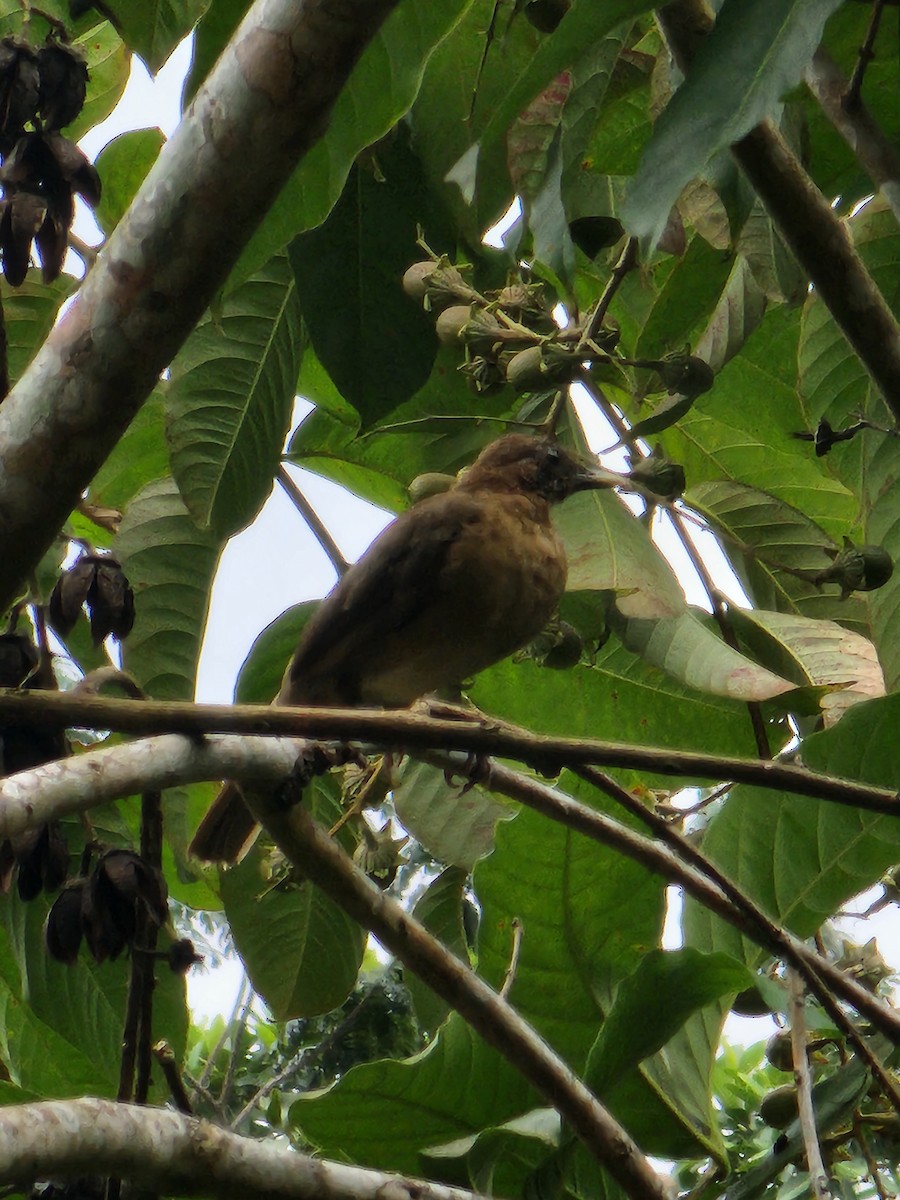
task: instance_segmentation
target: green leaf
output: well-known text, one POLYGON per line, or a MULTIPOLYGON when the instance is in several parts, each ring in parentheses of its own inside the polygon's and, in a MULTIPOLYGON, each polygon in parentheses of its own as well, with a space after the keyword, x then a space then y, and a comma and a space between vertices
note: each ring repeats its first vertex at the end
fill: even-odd
POLYGON ((318 601, 292 606, 272 622, 257 636, 240 670, 235 691, 235 702, 240 704, 257 703, 270 703, 280 688, 286 665, 290 662, 302 631, 312 614, 318 606, 318 601))
POLYGON ((647 947, 658 941, 663 909, 663 884, 636 863, 525 808, 514 821, 499 826, 495 853, 477 865, 473 885, 482 911, 477 947, 479 971, 492 986, 501 987, 510 964, 516 920, 521 925, 521 946, 508 999, 573 1067, 577 1067, 584 1059, 611 1004, 616 985, 636 967, 647 947))
MULTIPOLYGON (((802 937, 811 936, 827 915, 877 880, 888 867, 897 861, 900 832, 897 821, 842 805, 754 788, 736 787, 710 823, 702 850, 770 915, 802 937)), ((805 739, 803 751, 804 764, 813 770, 895 789, 900 785, 894 734, 900 709, 900 696, 891 696, 854 706, 833 728, 805 739)), ((690 943, 706 950, 720 949, 754 965, 762 952, 691 901, 686 905, 686 927, 690 943)))
POLYGON ((798 82, 820 40, 825 21, 841 0, 724 0, 710 35, 704 39, 690 66, 687 77, 660 117, 634 180, 622 214, 631 233, 657 240, 681 189, 716 157, 776 110, 784 93, 798 82))
POLYGON ((494 845, 494 834, 497 823, 511 818, 513 814, 509 806, 495 799, 481 787, 447 782, 444 771, 425 763, 410 761, 403 766, 399 785, 393 788, 393 802, 400 822, 434 858, 443 863, 470 870, 479 859, 491 853, 494 845))
POLYGON ((638 617, 671 617, 683 611, 685 606, 683 593, 668 564, 652 541, 645 525, 633 516, 625 504, 612 491, 590 491, 574 495, 554 512, 554 522, 565 544, 568 564, 568 590, 573 592, 610 590, 617 593, 617 607, 624 613, 638 617))
POLYGON ((134 629, 123 645, 123 667, 134 675, 146 692, 157 699, 193 699, 195 678, 212 581, 220 547, 210 534, 199 530, 191 519, 171 478, 149 483, 131 502, 115 543, 115 552, 134 591, 136 616, 134 629))
POLYGON ((782 570, 783 566, 815 572, 828 565, 836 544, 817 523, 793 506, 761 490, 730 481, 700 483, 685 494, 685 501, 708 520, 713 529, 725 539, 731 561, 756 605, 806 616, 862 625, 865 616, 853 599, 845 602, 782 570))
POLYGON ((90 502, 122 509, 136 493, 151 482, 168 474, 169 460, 164 437, 165 404, 164 397, 165 383, 159 385, 141 407, 130 425, 92 481, 89 492, 90 502))
POLYGON ((490 1127, 534 1106, 536 1095, 512 1066, 484 1044, 458 1014, 453 1014, 427 1049, 405 1062, 380 1061, 353 1068, 327 1092, 300 1098, 290 1109, 290 1123, 326 1157, 344 1157, 373 1168, 411 1173, 420 1173, 419 1153, 423 1148, 490 1127))
MULTIPOLYGON (((698 750, 726 754, 753 754, 754 745, 745 709, 736 701, 726 701, 686 687, 623 648, 614 638, 587 664, 582 664, 569 671, 554 671, 529 662, 506 661, 480 674, 468 695, 485 711, 539 732, 564 736, 589 737, 698 750)), ((653 786, 646 774, 627 774, 629 785, 653 786)))
POLYGON ((796 679, 799 671, 802 675, 798 682, 827 689, 820 702, 826 725, 834 724, 854 704, 884 695, 884 680, 874 647, 868 639, 845 629, 833 621, 817 620, 795 615, 731 608, 730 613, 735 627, 763 662, 768 662, 782 674, 796 679))
MULTIPOLYGON (((640 332, 634 351, 635 358, 656 359, 666 353, 679 351, 687 344, 692 344, 700 331, 706 326, 709 312, 726 286, 732 267, 731 257, 715 249, 701 237, 695 236, 691 241, 687 251, 672 267, 660 287, 652 308, 640 332)), ((641 378, 646 379, 646 372, 641 372, 641 378)))
MULTIPOLYGON (((465 898, 468 881, 468 871, 455 867, 448 867, 438 876, 417 899, 412 911, 416 919, 453 954, 462 961, 468 963, 469 955, 463 919, 463 906, 468 903, 465 898)), ((431 989, 413 973, 407 973, 405 980, 411 996, 420 1030, 429 1038, 433 1037, 450 1012, 450 1006, 444 998, 431 989)))
POLYGON ((167 430, 174 475, 191 514, 201 528, 210 528, 218 537, 226 538, 252 521, 268 496, 290 421, 302 351, 301 316, 291 270, 285 256, 278 256, 225 300, 221 313, 207 316, 190 337, 172 367, 172 378, 167 394, 168 421, 167 430))
POLYGON ((75 121, 65 129, 66 136, 75 142, 110 115, 123 95, 130 74, 131 58, 129 50, 109 20, 94 24, 74 38, 74 43, 85 55, 89 73, 89 84, 84 106, 75 121))
MULTIPOLYGON (((42 931, 50 902, 43 897, 24 905, 13 891, 0 901, 0 970, 5 986, 0 991, 4 1029, 2 1055, 15 1083, 42 1096, 56 1097, 89 1094, 116 1096, 129 969, 127 957, 98 966, 89 960, 84 950, 75 964, 67 967, 48 957, 42 931)), ((168 1040, 178 1058, 183 1052, 188 1028, 183 979, 162 968, 154 992, 154 1037, 168 1040)), ((152 1095, 158 1103, 164 1099, 164 1082, 157 1078, 152 1095)))
POLYGON ((130 49, 142 57, 151 74, 155 75, 181 40, 186 37, 210 4, 210 0, 147 0, 137 5, 128 0, 106 0, 104 7, 130 49))
POLYGON ((60 305, 75 289, 78 281, 64 274, 51 284, 42 283, 39 271, 29 270, 25 281, 20 287, 13 289, 3 280, 0 284, 0 296, 8 346, 8 368, 11 384, 15 383, 21 376, 55 323, 60 305))
POLYGON ((94 213, 97 221, 104 233, 109 235, 118 223, 157 157, 165 139, 159 128, 147 128, 124 133, 115 138, 104 147, 95 163, 101 177, 103 187, 101 201, 94 213))
MULTIPOLYGON (((330 1012, 346 999, 356 982, 365 947, 366 931, 308 880, 277 883, 265 877, 263 852, 257 844, 240 865, 223 873, 220 891, 236 945, 255 989, 263 996, 278 1021, 330 1012)), ((331 822, 341 813, 333 794, 334 786, 317 780, 312 789, 315 807, 324 822, 331 822)))
POLYGON ((391 144, 377 148, 374 167, 365 164, 352 168, 343 192, 324 224, 296 238, 290 245, 290 259, 296 281, 299 306, 319 361, 334 382, 340 394, 358 412, 363 428, 369 428, 403 401, 414 395, 429 379, 437 348, 433 317, 407 296, 400 283, 407 266, 423 256, 416 244, 418 223, 426 223, 435 238, 434 221, 427 221, 428 206, 418 162, 398 132, 391 144))
POLYGON ((652 950, 643 957, 635 971, 618 986, 613 1005, 590 1052, 584 1080, 596 1095, 608 1095, 625 1074, 667 1044, 692 1013, 726 995, 736 993, 752 985, 754 979, 746 967, 725 954, 705 955, 690 947, 677 951, 652 950), (665 1005, 660 1005, 660 997, 665 997, 665 1005))
POLYGON ((227 286, 234 287, 301 232, 315 227, 324 220, 341 193, 350 170, 360 152, 387 134, 407 112, 417 93, 430 56, 467 9, 472 0, 449 0, 436 6, 431 0, 410 0, 394 11, 367 47, 340 94, 331 115, 326 134, 310 150, 276 200, 263 223, 246 248, 227 286))
POLYGON ((693 609, 679 617, 654 620, 632 619, 614 622, 614 627, 626 647, 686 684, 701 691, 746 702, 774 699, 793 689, 793 684, 760 666, 730 647, 705 624, 693 609))

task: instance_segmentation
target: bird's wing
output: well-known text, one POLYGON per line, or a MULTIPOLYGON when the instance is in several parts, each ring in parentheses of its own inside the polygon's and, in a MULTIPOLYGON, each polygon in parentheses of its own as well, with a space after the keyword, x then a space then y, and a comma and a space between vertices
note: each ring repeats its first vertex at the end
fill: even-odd
POLYGON ((279 698, 281 703, 338 705, 357 703, 357 682, 388 637, 397 633, 436 602, 442 592, 442 574, 452 547, 466 529, 478 523, 482 511, 477 501, 466 493, 449 493, 425 501, 401 515, 383 531, 359 562, 349 569, 307 624, 287 673, 279 698))

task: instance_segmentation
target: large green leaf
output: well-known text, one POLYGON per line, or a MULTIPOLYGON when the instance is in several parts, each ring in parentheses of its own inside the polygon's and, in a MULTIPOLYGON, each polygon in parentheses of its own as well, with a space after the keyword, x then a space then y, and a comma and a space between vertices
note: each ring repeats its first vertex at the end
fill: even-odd
POLYGON ((419 165, 401 132, 377 148, 374 163, 354 166, 339 199, 323 225, 297 237, 290 245, 290 259, 296 282, 300 310, 319 360, 346 401, 353 406, 366 430, 420 389, 429 378, 437 349, 433 317, 407 296, 400 285, 405 269, 423 255, 416 243, 418 225, 424 223, 434 244, 440 246, 448 240, 440 235, 438 216, 429 219, 429 207, 419 165))
POLYGON ((19 288, 11 289, 4 279, 0 287, 0 297, 5 325, 10 383, 14 384, 21 376, 52 327, 57 317, 59 307, 76 287, 76 280, 67 275, 61 275, 52 285, 42 282, 38 271, 30 269, 24 282, 19 288))
POLYGON ((269 493, 289 425, 302 352, 301 317, 291 268, 285 256, 279 256, 228 296, 220 313, 207 316, 192 334, 173 365, 171 383, 166 395, 168 413, 167 434, 172 456, 172 470, 188 508, 198 525, 224 539, 254 519, 269 493))
POLYGON ((147 485, 131 502, 115 543, 115 552, 134 590, 136 615, 135 627, 123 645, 123 663, 149 695, 159 699, 193 699, 195 678, 212 581, 220 547, 210 533, 199 530, 190 517, 172 479, 161 479, 147 485))
POLYGON ((636 619, 615 622, 614 627, 626 647, 689 686, 710 694, 747 702, 771 700, 793 689, 793 684, 754 662, 729 646, 707 625, 695 611, 690 610, 678 617, 654 620, 636 619))
POLYGON ((343 190, 348 173, 360 152, 388 133, 405 114, 416 97, 428 59, 469 6, 472 0, 449 0, 436 6, 431 0, 413 0, 397 7, 364 52, 337 100, 325 135, 310 150, 274 203, 264 223, 250 241, 232 275, 229 287, 234 287, 300 233, 321 224, 343 190))
POLYGON ((487 1047, 455 1013, 424 1052, 404 1062, 380 1061, 356 1067, 325 1093, 300 1098, 290 1109, 291 1123, 327 1157, 344 1157, 369 1167, 420 1174, 419 1152, 424 1148, 491 1127, 534 1106, 537 1097, 511 1064, 487 1047))
POLYGON ((126 431, 91 483, 88 497, 92 503, 122 508, 139 491, 148 484, 168 474, 169 460, 164 436, 165 402, 163 396, 166 384, 160 384, 143 404, 126 431))
POLYGON ((85 103, 78 117, 65 131, 67 137, 76 142, 110 114, 121 99, 129 78, 131 63, 130 51, 109 21, 102 21, 77 34, 73 42, 84 53, 89 71, 89 84, 85 103))
POLYGON ((711 33, 700 45, 683 83, 660 117, 629 194, 622 216, 631 232, 657 239, 682 188, 705 169, 711 160, 775 111, 784 93, 797 83, 820 40, 825 21, 841 0, 724 0, 711 33))
MULTIPOLYGON (((257 845, 238 867, 226 871, 221 880, 221 893, 234 938, 253 985, 264 998, 278 1021, 330 1012, 344 1001, 356 982, 365 947, 366 932, 308 880, 272 881, 264 872, 265 858, 257 845)), ((311 803, 317 816, 328 825, 340 814, 333 782, 318 780, 303 803, 311 803)))
MULTIPOLYGON (((117 1091, 126 998, 130 966, 127 957, 95 966, 83 951, 76 963, 68 968, 48 957, 42 930, 50 902, 43 897, 24 905, 13 892, 1 898, 0 970, 3 980, 0 997, 4 1013, 3 1059, 16 1083, 47 1098, 93 1094, 115 1097, 117 1091)), ((167 1039, 177 1057, 183 1053, 188 1028, 183 979, 164 968, 159 971, 154 996, 154 1037, 167 1039)), ((157 1101, 164 1099, 164 1092, 156 1091, 157 1101)))
POLYGON ((165 140, 159 128, 146 128, 123 133, 106 145, 98 157, 95 164, 101 176, 103 189, 100 203, 95 211, 97 221, 104 233, 109 235, 118 223, 156 159, 165 140))
POLYGON ((179 42, 187 35, 210 4, 210 0, 147 0, 137 5, 128 0, 106 0, 104 7, 130 49, 141 56, 151 73, 155 74, 164 63, 179 42))

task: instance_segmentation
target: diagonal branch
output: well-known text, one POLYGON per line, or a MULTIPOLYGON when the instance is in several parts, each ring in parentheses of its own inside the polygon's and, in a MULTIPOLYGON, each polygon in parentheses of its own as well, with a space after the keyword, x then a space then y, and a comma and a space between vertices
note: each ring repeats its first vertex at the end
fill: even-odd
POLYGON ((256 0, 85 280, 74 301, 0 408, 0 505, 4 526, 4 553, 0 562, 0 607, 5 608, 28 573, 36 566, 90 481, 223 283, 248 239, 298 162, 324 133, 334 103, 353 66, 398 0, 256 0))

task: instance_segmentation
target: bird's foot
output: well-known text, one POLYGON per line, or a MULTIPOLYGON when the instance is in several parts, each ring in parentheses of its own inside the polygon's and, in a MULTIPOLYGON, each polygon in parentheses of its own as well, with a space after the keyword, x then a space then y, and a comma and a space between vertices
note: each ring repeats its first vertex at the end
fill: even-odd
POLYGON ((477 785, 489 785, 491 774, 491 760, 486 754, 474 752, 450 752, 450 756, 460 760, 459 766, 455 765, 444 767, 444 778, 449 787, 458 783, 462 785, 460 795, 464 795, 477 785))

